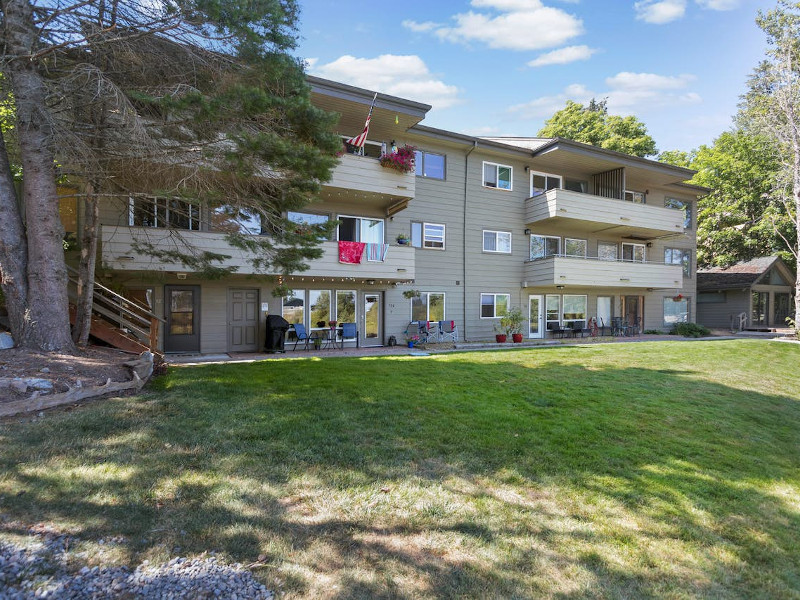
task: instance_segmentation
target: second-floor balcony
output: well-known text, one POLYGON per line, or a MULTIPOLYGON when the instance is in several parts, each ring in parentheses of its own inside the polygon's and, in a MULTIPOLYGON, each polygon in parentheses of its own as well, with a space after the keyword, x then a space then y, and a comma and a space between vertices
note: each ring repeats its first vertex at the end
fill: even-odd
POLYGON ((548 286, 572 286, 606 288, 645 289, 674 289, 683 287, 683 266, 651 262, 626 261, 558 255, 525 262, 524 272, 525 287, 548 286))
POLYGON ((394 207, 403 206, 415 195, 415 173, 402 173, 394 169, 382 166, 379 161, 380 150, 376 153, 372 147, 376 143, 368 142, 372 151, 362 155, 346 153, 341 156, 339 164, 335 167, 330 181, 324 184, 322 194, 323 199, 356 201, 361 204, 377 207, 388 212, 394 207))
MULTIPOLYGON (((107 269, 146 272, 188 272, 179 262, 173 263, 149 255, 139 254, 134 251, 137 242, 151 244, 159 252, 188 252, 190 248, 197 252, 210 252, 231 256, 218 264, 222 267, 235 267, 238 274, 252 274, 256 272, 250 260, 254 256, 246 251, 232 247, 227 243, 224 233, 168 229, 162 228, 103 225, 101 231, 101 251, 102 263, 107 269)), ((412 280, 415 276, 415 251, 413 247, 399 246, 389 246, 383 260, 369 261, 366 252, 360 264, 350 264, 340 262, 338 241, 323 241, 321 245, 323 257, 309 262, 309 269, 295 275, 303 277, 320 277, 345 278, 357 281, 377 281, 396 282, 412 280)))
POLYGON ((562 189, 552 189, 544 193, 527 199, 525 207, 525 225, 532 228, 539 226, 568 229, 572 232, 578 232, 644 239, 662 237, 669 234, 682 234, 684 230, 684 215, 682 211, 656 206, 635 203, 562 189))

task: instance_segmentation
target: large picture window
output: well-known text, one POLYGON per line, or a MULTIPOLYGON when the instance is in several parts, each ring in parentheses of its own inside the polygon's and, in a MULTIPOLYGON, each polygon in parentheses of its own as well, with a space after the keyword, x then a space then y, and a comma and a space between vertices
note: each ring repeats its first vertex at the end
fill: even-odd
POLYGON ((665 256, 664 260, 665 264, 681 265, 683 270, 684 277, 691 277, 691 251, 683 249, 671 248, 665 248, 665 256))
POLYGON ((546 173, 531 172, 531 178, 530 193, 531 197, 544 193, 551 189, 558 189, 562 187, 562 179, 560 176, 546 173))
POLYGON ((445 155, 418 150, 415 150, 415 170, 417 176, 441 180, 445 179, 445 155))
POLYGON ((495 163, 483 162, 483 186, 511 191, 512 189, 512 175, 513 171, 512 167, 495 163))
POLYGON ((304 324, 305 290, 290 290, 283 300, 282 315, 290 324, 304 324))
POLYGON ((565 238, 565 255, 568 256, 585 258, 587 254, 587 240, 570 238, 565 238))
POLYGON ((544 258, 560 254, 560 245, 561 241, 560 237, 536 235, 531 235, 530 240, 530 259, 533 260, 544 258))
POLYGON ((546 329, 549 330, 557 329, 560 325, 561 319, 561 295, 547 295, 545 303, 546 317, 546 329))
POLYGON ((615 261, 618 259, 618 244, 611 242, 604 242, 600 241, 598 244, 598 258, 602 260, 615 261))
POLYGON ((480 295, 481 309, 481 318, 496 318, 505 315, 508 311, 510 304, 510 294, 505 294, 485 293, 480 295))
POLYGON ((336 318, 340 324, 343 323, 356 323, 356 292, 353 290, 338 290, 336 293, 336 318))
POLYGON ((573 328, 577 325, 582 328, 586 328, 587 312, 587 295, 569 295, 565 294, 563 297, 563 322, 566 327, 573 328))
POLYGON ((322 327, 326 326, 328 321, 331 320, 331 292, 328 290, 309 290, 309 323, 311 327, 317 327, 319 322, 326 322, 322 327))
POLYGON ((665 206, 672 209, 681 210, 684 212, 684 229, 692 229, 692 207, 690 202, 671 198, 665 198, 665 206))
POLYGON ((411 321, 441 321, 445 319, 445 294, 440 292, 421 292, 419 296, 411 299, 411 321))
POLYGON ((511 233, 498 231, 484 230, 483 233, 483 252, 504 253, 510 254, 512 249, 511 242, 511 233))
POLYGON ((200 230, 200 210, 199 206, 180 200, 174 199, 138 196, 129 198, 129 225, 142 227, 169 228, 189 230, 200 230))
POLYGON ((676 324, 689 322, 689 299, 685 297, 666 297, 664 300, 664 315, 663 324, 665 328, 673 328, 676 324))

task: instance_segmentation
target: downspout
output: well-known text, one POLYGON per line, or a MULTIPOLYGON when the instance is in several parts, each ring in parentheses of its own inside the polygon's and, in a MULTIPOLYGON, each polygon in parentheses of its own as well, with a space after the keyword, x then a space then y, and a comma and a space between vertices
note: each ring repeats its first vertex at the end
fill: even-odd
POLYGON ((470 155, 477 147, 478 141, 474 139, 473 145, 465 155, 464 201, 463 218, 463 237, 462 242, 463 246, 462 259, 463 268, 462 285, 462 305, 464 309, 463 334, 464 341, 467 341, 467 324, 468 320, 467 315, 467 218, 468 180, 468 159, 470 155))

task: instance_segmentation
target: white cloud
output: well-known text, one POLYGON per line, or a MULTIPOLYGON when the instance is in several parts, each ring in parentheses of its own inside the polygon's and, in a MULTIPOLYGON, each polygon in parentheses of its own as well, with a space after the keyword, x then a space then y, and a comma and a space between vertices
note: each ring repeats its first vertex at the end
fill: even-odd
POLYGON ((592 56, 597 50, 584 45, 578 46, 569 46, 543 54, 526 64, 531 67, 537 67, 556 64, 565 64, 581 60, 586 60, 592 56))
POLYGON ((697 104, 702 102, 702 98, 695 92, 685 89, 696 78, 691 75, 667 76, 654 74, 622 72, 605 80, 607 89, 601 92, 593 91, 581 84, 572 84, 559 94, 537 98, 527 103, 510 107, 508 111, 519 118, 532 120, 546 118, 564 107, 568 99, 585 105, 591 99, 606 99, 609 113, 625 115, 643 113, 653 108, 683 104, 697 104))
POLYGON ((456 86, 448 85, 431 73, 423 60, 417 55, 395 55, 387 54, 372 58, 361 58, 345 55, 329 63, 320 65, 316 64, 310 70, 312 74, 357 86, 430 104, 436 109, 446 108, 460 102, 458 95, 459 91, 456 86))
POLYGON ((696 0, 696 3, 703 8, 706 9, 721 11, 732 10, 739 7, 740 3, 740 0, 696 0))
POLYGON ((686 8, 686 0, 644 0, 634 3, 634 8, 636 12, 636 18, 652 24, 665 24, 681 18, 684 16, 686 8))
POLYGON ((479 42, 495 49, 528 50, 536 50, 558 46, 583 33, 584 29, 582 21, 576 17, 558 8, 544 6, 540 0, 472 0, 472 6, 486 11, 471 11, 457 14, 451 18, 456 22, 453 26, 438 25, 430 22, 420 23, 413 21, 404 21, 403 26, 416 32, 431 32, 441 40, 457 43, 479 42))
POLYGON ((420 33, 423 32, 428 32, 440 26, 437 23, 430 21, 419 23, 412 20, 402 20, 402 26, 414 32, 420 33))

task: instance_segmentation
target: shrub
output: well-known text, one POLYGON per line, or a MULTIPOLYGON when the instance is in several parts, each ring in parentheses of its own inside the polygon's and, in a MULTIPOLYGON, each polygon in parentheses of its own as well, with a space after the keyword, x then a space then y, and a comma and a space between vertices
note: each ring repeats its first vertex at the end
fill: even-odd
POLYGON ((665 332, 662 331, 658 329, 649 329, 643 331, 643 334, 656 335, 664 335, 665 332))
POLYGON ((677 323, 675 326, 671 333, 671 334, 680 335, 684 337, 691 337, 696 338, 709 336, 711 332, 709 329, 701 325, 694 323, 677 323))

